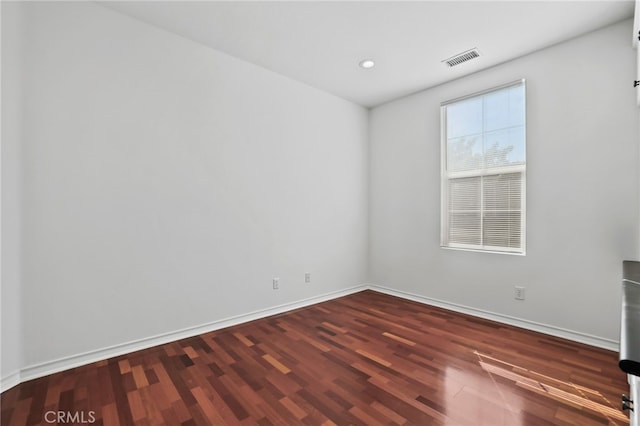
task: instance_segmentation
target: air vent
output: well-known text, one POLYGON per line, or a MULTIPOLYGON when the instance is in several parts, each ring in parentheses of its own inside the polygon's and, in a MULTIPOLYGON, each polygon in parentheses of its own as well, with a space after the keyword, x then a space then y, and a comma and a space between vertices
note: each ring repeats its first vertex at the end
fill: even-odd
POLYGON ((463 52, 441 62, 448 64, 449 67, 453 67, 470 60, 479 57, 480 55, 476 48, 463 52))

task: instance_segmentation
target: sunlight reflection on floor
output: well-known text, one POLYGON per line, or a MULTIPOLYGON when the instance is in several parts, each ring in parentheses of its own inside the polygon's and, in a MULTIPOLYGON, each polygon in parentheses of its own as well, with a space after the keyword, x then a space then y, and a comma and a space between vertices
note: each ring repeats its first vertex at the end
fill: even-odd
POLYGON ((614 408, 613 404, 599 392, 588 388, 547 376, 475 351, 474 353, 478 356, 479 364, 484 371, 488 373, 496 385, 495 376, 512 381, 519 387, 552 399, 562 404, 601 415, 607 418, 612 424, 627 423, 629 418, 618 409, 614 408))

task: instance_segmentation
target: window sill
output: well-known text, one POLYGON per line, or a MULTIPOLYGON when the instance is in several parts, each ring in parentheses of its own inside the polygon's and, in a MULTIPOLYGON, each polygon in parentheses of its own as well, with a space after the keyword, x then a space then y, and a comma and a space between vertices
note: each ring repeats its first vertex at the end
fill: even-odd
POLYGON ((496 254, 516 256, 526 256, 526 251, 520 252, 511 252, 505 251, 487 250, 479 249, 465 248, 446 246, 441 246, 442 249, 448 250, 461 251, 472 252, 483 253, 496 254))

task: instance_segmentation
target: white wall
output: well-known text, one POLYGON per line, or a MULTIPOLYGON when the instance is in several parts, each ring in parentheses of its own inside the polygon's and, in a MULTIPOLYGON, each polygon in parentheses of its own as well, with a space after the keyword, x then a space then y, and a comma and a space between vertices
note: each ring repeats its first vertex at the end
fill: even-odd
POLYGON ((477 310, 549 325, 593 336, 612 343, 618 339, 621 260, 638 258, 638 115, 634 103, 634 52, 629 41, 632 25, 630 20, 472 75, 375 108, 370 115, 371 194, 370 207, 370 258, 372 282, 405 293, 470 307, 477 310), (520 78, 527 78, 528 136, 527 201, 527 255, 520 256, 446 250, 440 248, 440 102, 513 81, 520 78), (513 285, 526 286, 526 301, 516 301, 513 297, 513 285))
POLYGON ((365 282, 367 239, 367 110, 351 103, 91 3, 26 3, 28 43, 25 47, 23 173, 24 274, 23 289, 24 366, 30 368, 49 361, 342 290, 365 282), (280 276, 280 290, 274 291, 270 280, 280 276), (312 272, 312 284, 303 283, 306 271, 312 272))
POLYGON ((21 267, 20 256, 21 250, 20 237, 21 231, 20 208, 20 163, 21 113, 22 105, 21 101, 22 43, 22 13, 15 3, 0 2, 2 30, 2 72, 1 85, 2 101, 1 130, 2 150, 1 178, 2 210, 1 284, 0 293, 1 304, 0 311, 0 389, 16 384, 21 366, 21 294, 20 283, 21 267))
POLYGON ((635 57, 629 43, 630 21, 368 111, 348 102, 90 3, 25 3, 9 8, 3 1, 2 52, 2 380, 18 369, 34 370, 91 351, 344 290, 368 280, 401 292, 559 327, 611 341, 618 338, 620 260, 638 258, 638 116, 631 87, 635 57), (443 250, 439 248, 439 102, 524 77, 528 79, 528 244, 526 257, 443 250), (519 302, 512 299, 514 284, 527 287, 527 301, 519 302), (271 290, 271 277, 281 277, 281 290, 271 290), (303 284, 306 271, 312 272, 312 284, 303 284))

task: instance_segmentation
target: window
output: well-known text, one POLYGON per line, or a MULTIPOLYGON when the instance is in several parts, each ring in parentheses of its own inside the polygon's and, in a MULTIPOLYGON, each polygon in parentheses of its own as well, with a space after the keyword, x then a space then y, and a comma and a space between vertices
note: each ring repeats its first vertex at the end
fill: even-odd
POLYGON ((520 81, 462 98, 443 103, 441 107, 442 121, 442 194, 441 247, 499 252, 525 253, 525 209, 526 145, 525 80, 520 81))

